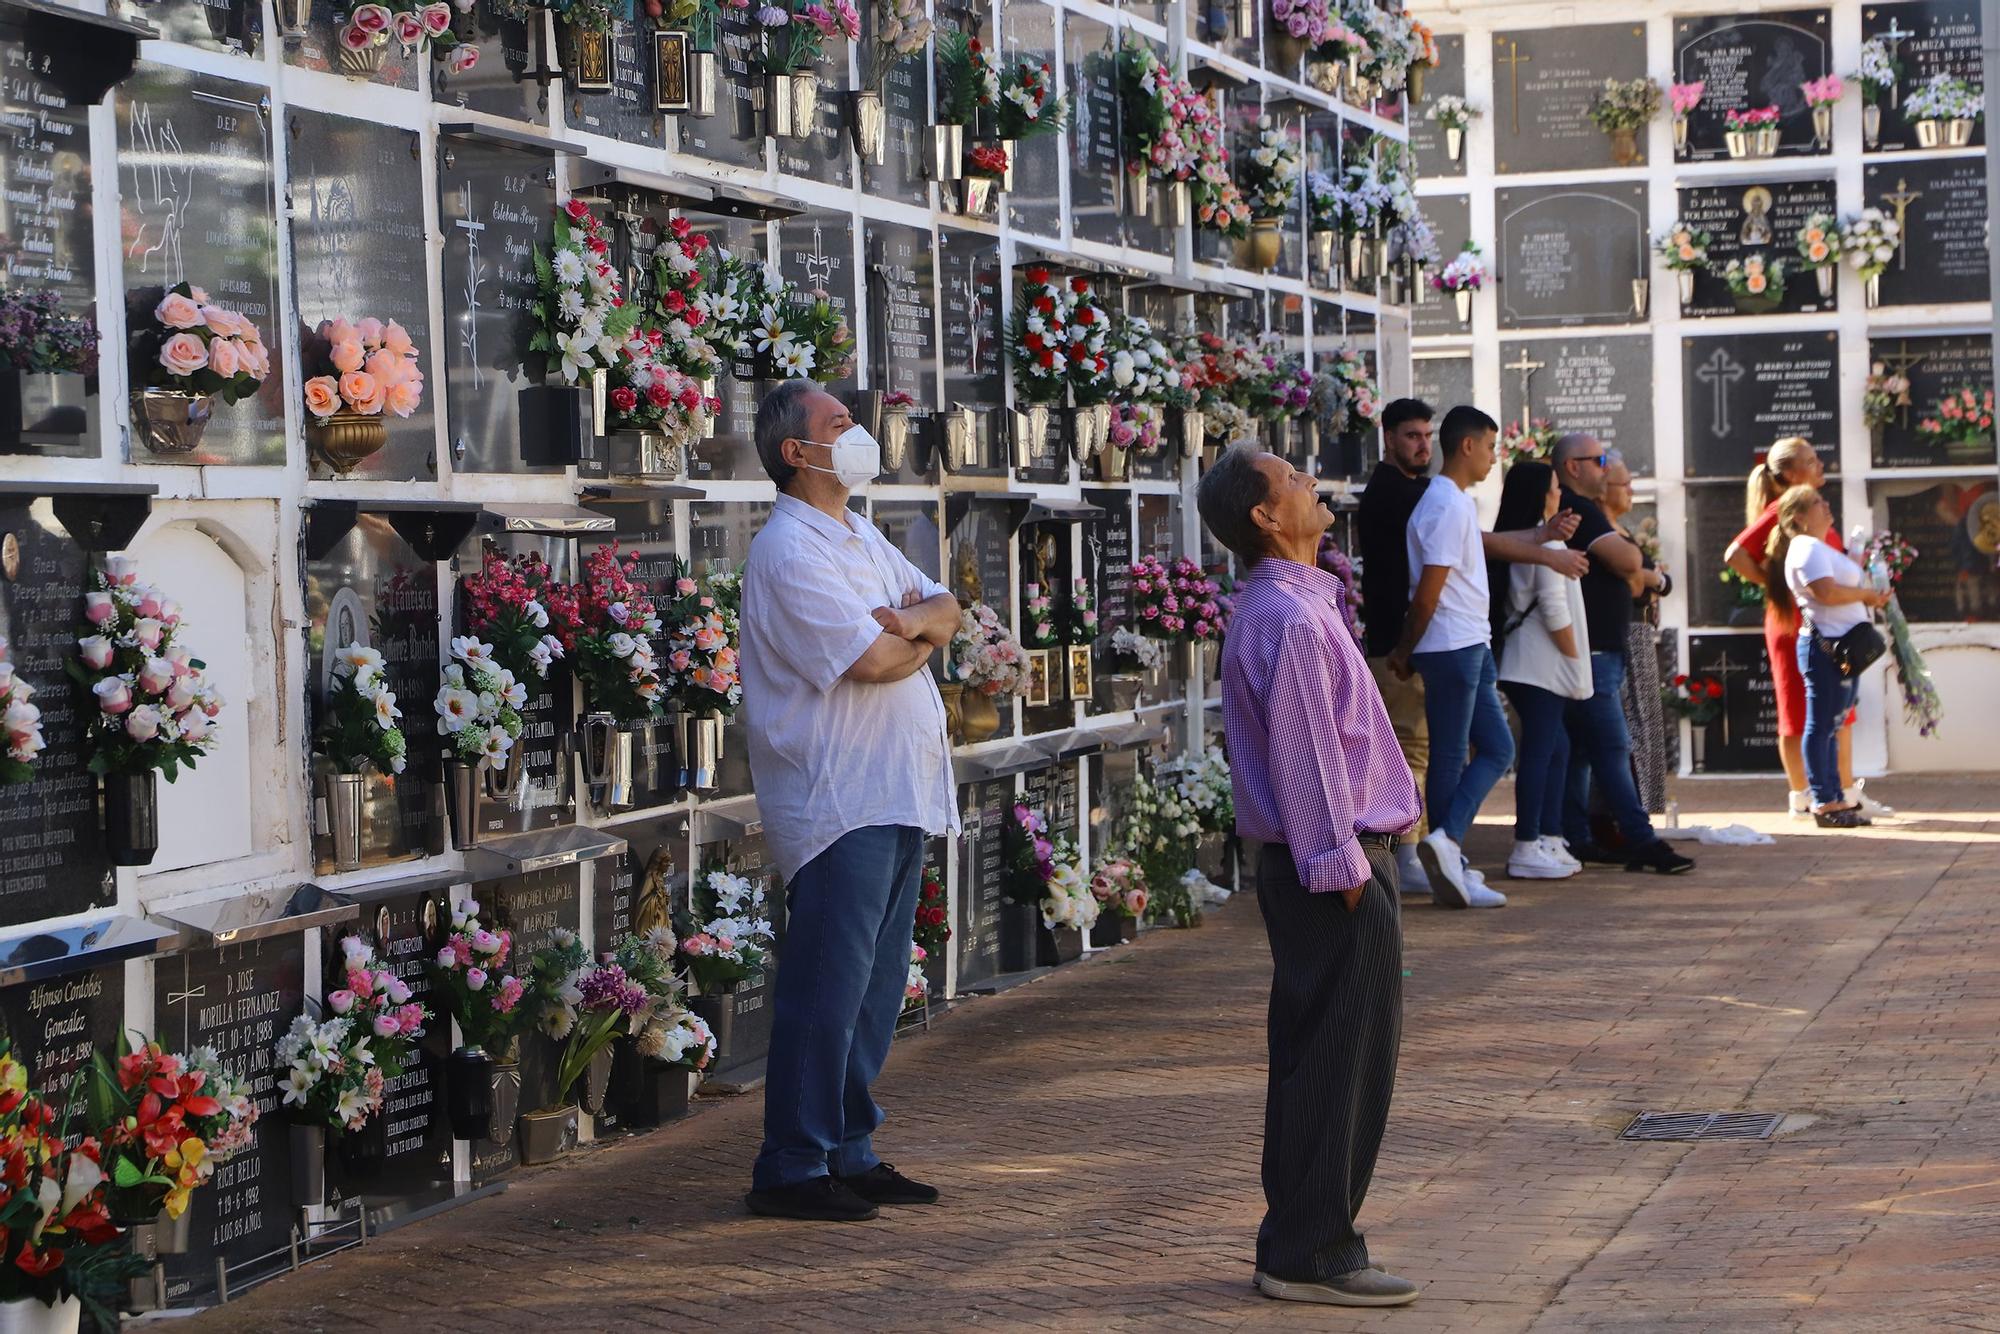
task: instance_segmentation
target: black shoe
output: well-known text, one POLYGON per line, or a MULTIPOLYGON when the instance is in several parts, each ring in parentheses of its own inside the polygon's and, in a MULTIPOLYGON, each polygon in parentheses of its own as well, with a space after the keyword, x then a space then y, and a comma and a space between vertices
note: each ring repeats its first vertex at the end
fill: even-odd
POLYGON ((1569 849, 1572 856, 1585 865, 1595 864, 1616 865, 1625 864, 1630 860, 1626 853, 1614 852, 1596 843, 1592 842, 1581 844, 1570 844, 1569 849))
POLYGON ((806 1181, 764 1190, 753 1190, 744 1197, 750 1212, 761 1216, 812 1221, 863 1221, 876 1218, 879 1211, 870 1200, 859 1195, 840 1180, 829 1176, 817 1176, 806 1181))
POLYGON ((941 1195, 937 1188, 910 1179, 897 1172, 889 1163, 883 1162, 866 1172, 855 1176, 837 1178, 854 1196, 877 1205, 926 1205, 936 1203, 941 1195))
POLYGON ((1849 807, 1840 809, 1814 812, 1814 819, 1817 826, 1824 828, 1849 828, 1866 827, 1872 825, 1872 820, 1857 807, 1849 807))
POLYGON ((1626 863, 1626 871, 1650 871, 1665 875, 1676 875, 1691 871, 1696 864, 1693 860, 1678 853, 1664 840, 1657 840, 1642 849, 1626 863))

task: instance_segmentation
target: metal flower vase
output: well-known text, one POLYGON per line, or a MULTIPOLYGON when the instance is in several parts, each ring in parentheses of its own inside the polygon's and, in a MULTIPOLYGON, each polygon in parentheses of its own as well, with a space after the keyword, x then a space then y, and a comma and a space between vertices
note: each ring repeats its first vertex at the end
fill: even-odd
POLYGON ((358 49, 350 48, 342 44, 338 54, 338 63, 342 73, 356 77, 369 77, 380 70, 387 48, 386 34, 377 34, 377 39, 358 49))
POLYGON ((725 718, 717 711, 708 711, 692 716, 689 726, 690 746, 690 786, 697 790, 712 790, 718 785, 720 764, 723 756, 725 718))
POLYGON ((585 780, 596 794, 595 804, 603 811, 630 810, 636 801, 633 733, 623 728, 614 716, 604 711, 586 715, 583 726, 585 780))
POLYGON ((1234 34, 1238 39, 1253 39, 1256 33, 1257 0, 1234 0, 1232 8, 1231 26, 1234 34))
POLYGON ((1880 106, 1875 104, 1868 104, 1863 107, 1862 118, 1865 146, 1871 150, 1879 146, 1881 128, 1882 110, 1880 106))
POLYGON ((1312 230, 1308 234, 1308 249, 1313 272, 1324 283, 1329 284, 1333 281, 1337 260, 1339 233, 1331 229, 1312 230))
POLYGON ((367 787, 367 775, 363 773, 330 773, 323 775, 323 797, 326 813, 326 823, 332 844, 335 872, 346 872, 360 869, 362 857, 362 823, 367 787))
POLYGON ((806 138, 813 133, 817 109, 818 87, 816 75, 810 70, 766 74, 764 82, 765 109, 767 116, 767 133, 776 138, 806 138))
POLYGON ((1750 156, 1751 146, 1751 135, 1749 131, 1735 130, 1726 130, 1724 136, 1725 147, 1731 159, 1742 159, 1750 156))
POLYGON ((295 45, 301 42, 310 28, 312 0, 276 0, 275 8, 282 39, 288 45, 295 45))
POLYGON ((444 765, 444 787, 452 848, 464 850, 478 846, 480 839, 478 804, 481 765, 458 760, 447 760, 444 765))
POLYGON ((1946 122, 1946 146, 1954 148, 1966 147, 1970 145, 1976 124, 1974 120, 1967 118, 1954 118, 1946 122))
POLYGON ((953 182, 961 179, 964 173, 964 126, 955 124, 933 125, 930 129, 930 173, 933 179, 942 182, 953 182))
POLYGON ((1818 267, 1814 271, 1819 294, 1822 299, 1831 299, 1835 294, 1837 267, 1833 263, 1818 267))
POLYGON ((710 118, 717 115, 721 65, 719 52, 696 50, 690 53, 688 71, 689 115, 698 118, 710 118))
POLYGON ((736 1008, 734 990, 717 993, 704 993, 690 998, 689 1007, 708 1027, 715 1044, 715 1050, 708 1068, 712 1071, 724 1067, 732 1053, 734 1020, 736 1008))
POLYGON ((1135 218, 1146 218, 1150 215, 1151 205, 1152 182, 1148 172, 1128 172, 1124 174, 1126 214, 1135 218))
POLYGON ((1123 482, 1128 480, 1131 451, 1129 447, 1111 444, 1107 441, 1098 455, 1096 462, 1099 480, 1106 482, 1123 482))
POLYGON ((497 1053, 491 1069, 489 1086, 490 1122, 486 1138, 491 1143, 503 1147, 511 1142, 516 1132, 522 1079, 520 1066, 514 1047, 505 1052, 497 1053))
POLYGON ((324 1200, 324 1174, 326 1151, 326 1126, 291 1121, 287 1126, 293 1209, 299 1209, 318 1205, 324 1200))
POLYGON ((886 131, 886 112, 881 92, 870 89, 860 89, 847 94, 850 127, 857 153, 864 162, 880 167, 885 162, 886 131))
POLYGON ((1757 129, 1754 136, 1753 155, 1759 158, 1768 158, 1775 155, 1781 143, 1781 129, 1775 125, 1767 125, 1757 129))
POLYGON ((519 1157, 522 1165, 539 1165, 554 1161, 577 1145, 578 1112, 574 1105, 566 1105, 522 1114, 519 1119, 519 1157))
POLYGON ((493 1058, 480 1046, 468 1044, 454 1050, 445 1061, 446 1109, 453 1138, 471 1141, 488 1139, 493 1127, 493 1058))
POLYGON ((1202 408, 1193 407, 1181 410, 1179 422, 1181 450, 1184 457, 1193 458, 1198 455, 1206 437, 1206 414, 1202 408))
POLYGON ((1248 270, 1261 273, 1269 272, 1277 264, 1282 248, 1281 218, 1253 218, 1250 234, 1243 243, 1243 266, 1248 270))
POLYGON ((343 410, 325 419, 309 417, 305 425, 305 433, 309 446, 335 473, 346 474, 363 461, 379 452, 386 445, 387 421, 381 414, 367 415, 343 410))
POLYGON ((1864 278, 1864 301, 1866 309, 1877 309, 1881 303, 1881 273, 1874 273, 1864 278))
POLYGON ((1919 148, 1934 149, 1942 146, 1944 133, 1943 122, 1939 120, 1926 118, 1913 122, 1919 148))
POLYGON ((1633 307, 1635 315, 1642 319, 1647 316, 1650 294, 1650 280, 1644 278, 1632 279, 1633 307))
POLYGON ((1351 284, 1358 285, 1372 282, 1374 275, 1375 248, 1372 237, 1365 233, 1356 233, 1347 236, 1347 276, 1351 284))
POLYGON ((1155 225, 1163 228, 1176 229, 1188 226, 1192 217, 1191 192, 1188 181, 1174 180, 1151 188, 1147 217, 1155 225))
POLYGON ((582 1110, 593 1117, 604 1114, 615 1054, 612 1046, 606 1045, 593 1055, 585 1071, 579 1095, 582 1110))
POLYGON ((132 420, 146 448, 154 454, 179 455, 191 453, 198 448, 212 415, 214 400, 212 395, 187 393, 166 388, 146 388, 132 394, 132 420))
POLYGON ((1831 104, 1820 104, 1813 107, 1811 113, 1812 124, 1816 145, 1822 149, 1830 148, 1832 142, 1833 128, 1833 108, 1831 104))
POLYGON ((140 773, 108 773, 104 775, 104 817, 107 843, 113 864, 121 866, 145 866, 152 862, 159 846, 159 831, 157 810, 157 774, 148 770, 140 773))
POLYGON ((52 1305, 30 1295, 0 1303, 0 1334, 79 1334, 82 1309, 80 1301, 74 1296, 66 1296, 52 1305))
POLYGON ((942 424, 938 429, 941 433, 947 470, 957 472, 976 466, 978 462, 978 439, 977 422, 972 409, 961 404, 941 414, 942 424))
POLYGON ((1473 292, 1471 288, 1459 288, 1453 292, 1456 314, 1461 326, 1469 326, 1471 320, 1473 292))
POLYGON ((880 440, 884 468, 887 472, 900 474, 907 458, 910 427, 910 414, 905 408, 890 407, 882 410, 880 440))

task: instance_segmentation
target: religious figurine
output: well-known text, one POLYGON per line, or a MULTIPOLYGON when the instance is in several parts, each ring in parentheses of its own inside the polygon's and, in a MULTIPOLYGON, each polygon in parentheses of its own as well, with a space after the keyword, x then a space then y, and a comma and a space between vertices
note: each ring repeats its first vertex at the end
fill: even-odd
POLYGON ((1746 247, 1771 245, 1774 235, 1770 219, 1773 198, 1769 190, 1757 185, 1744 193, 1742 204, 1745 215, 1739 234, 1741 244, 1746 247))
POLYGON ((633 907, 632 928, 634 934, 643 936, 656 927, 672 931, 671 883, 676 873, 677 866, 670 848, 663 844, 650 857, 633 907))
POLYGON ((958 546, 955 581, 962 596, 972 604, 983 602, 983 585, 979 574, 977 561, 972 542, 966 542, 958 546))
POLYGON ((1051 529, 1044 527, 1039 534, 1034 549, 1035 578, 1033 582, 1045 590, 1050 589, 1050 566, 1057 560, 1057 542, 1055 534, 1051 529))

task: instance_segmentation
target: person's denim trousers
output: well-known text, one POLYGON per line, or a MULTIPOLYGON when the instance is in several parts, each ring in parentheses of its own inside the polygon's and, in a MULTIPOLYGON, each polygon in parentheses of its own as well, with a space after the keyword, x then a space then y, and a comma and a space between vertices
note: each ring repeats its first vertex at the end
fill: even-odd
POLYGON ((1432 829, 1442 829, 1455 842, 1462 843, 1486 796, 1514 759, 1514 742, 1497 689, 1497 669, 1489 645, 1479 644, 1455 650, 1414 654, 1410 661, 1423 680, 1429 739, 1429 766, 1425 783, 1425 800, 1432 829))
POLYGON ((1501 682, 1501 688, 1514 709, 1521 731, 1516 767, 1516 817, 1514 838, 1520 842, 1532 842, 1543 836, 1557 836, 1561 831, 1570 745, 1563 718, 1569 700, 1546 689, 1520 682, 1501 682))
POLYGON ((1589 699, 1566 701, 1565 717, 1571 745, 1563 817, 1564 836, 1574 848, 1590 844, 1588 814, 1591 782, 1595 781, 1626 844, 1625 852, 1636 853, 1658 840, 1639 796, 1631 767, 1630 739, 1620 697, 1627 666, 1625 655, 1619 652, 1592 652, 1593 693, 1589 699))
POLYGON ((1797 639, 1796 658, 1806 686, 1806 717, 1802 747, 1808 783, 1815 804, 1823 805, 1842 802, 1844 795, 1838 763, 1838 741, 1841 724, 1854 703, 1859 680, 1844 677, 1820 640, 1810 632, 1802 630, 1797 639))
POLYGON ((868 1091, 885 1062, 904 1001, 924 846, 923 831, 910 826, 875 826, 850 831, 807 863, 787 886, 787 921, 777 973, 765 1092, 765 1139, 753 1170, 753 1188, 770 1189, 828 1174, 858 1176, 878 1164, 870 1139, 884 1117, 868 1091))

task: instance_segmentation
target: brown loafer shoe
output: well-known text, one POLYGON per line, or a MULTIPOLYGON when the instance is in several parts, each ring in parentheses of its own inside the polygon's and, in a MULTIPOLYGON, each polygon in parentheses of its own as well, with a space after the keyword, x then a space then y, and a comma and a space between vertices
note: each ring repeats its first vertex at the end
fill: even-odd
POLYGON ((1413 1283, 1373 1266, 1324 1280, 1286 1280, 1260 1271, 1256 1276, 1257 1287, 1267 1297, 1280 1300, 1354 1307, 1384 1307, 1405 1305, 1417 1299, 1421 1290, 1413 1283))

